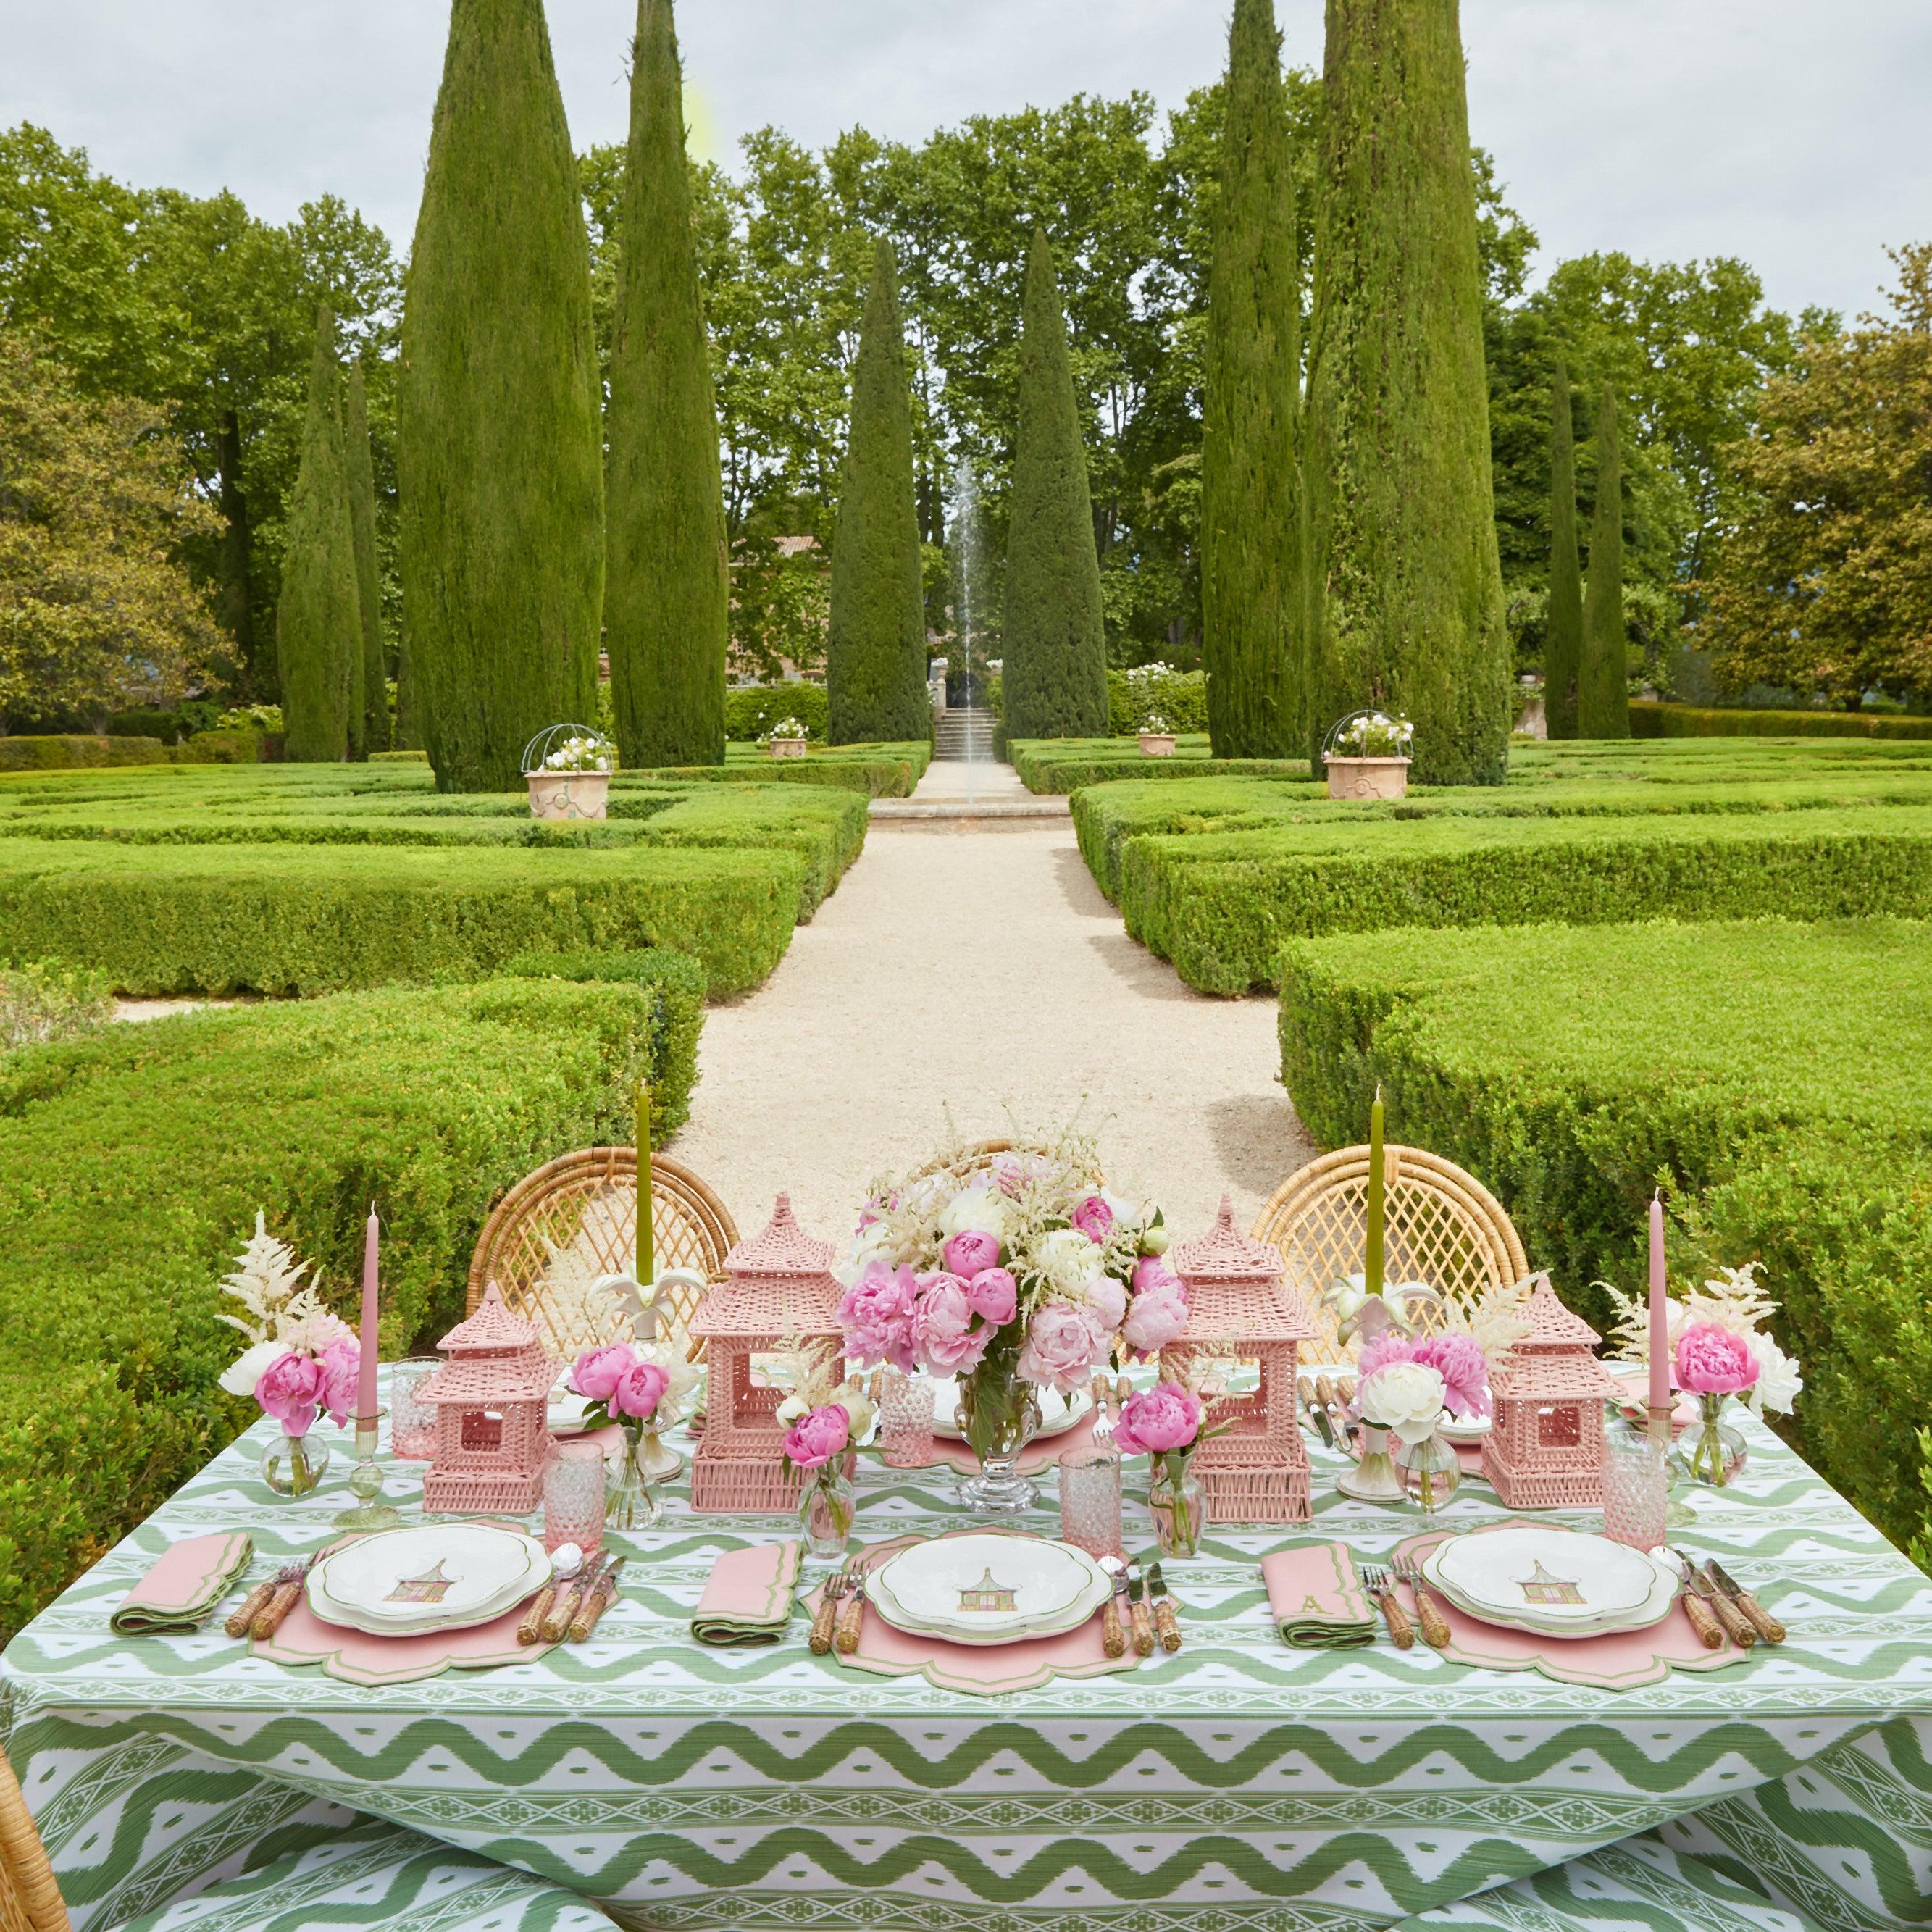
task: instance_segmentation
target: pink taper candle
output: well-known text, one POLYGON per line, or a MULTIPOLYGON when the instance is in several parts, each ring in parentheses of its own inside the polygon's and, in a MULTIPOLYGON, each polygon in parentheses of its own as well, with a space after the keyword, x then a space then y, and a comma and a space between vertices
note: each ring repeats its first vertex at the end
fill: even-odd
POLYGON ((362 1299, 357 1408, 357 1420, 372 1423, 377 1414, 378 1305, 378 1262, 379 1221, 373 1204, 366 1226, 365 1255, 362 1299))
POLYGON ((1649 1381, 1648 1402, 1653 1411, 1670 1407, 1670 1351, 1663 1211, 1660 1195, 1654 1193, 1649 1217, 1649 1381))

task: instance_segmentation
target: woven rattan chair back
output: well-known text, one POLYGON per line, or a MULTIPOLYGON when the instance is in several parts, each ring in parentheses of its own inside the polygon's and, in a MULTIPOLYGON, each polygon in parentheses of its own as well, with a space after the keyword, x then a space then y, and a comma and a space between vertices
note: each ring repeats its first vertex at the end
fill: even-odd
POLYGON ((3 1752, 0 1752, 0 1932, 70 1932, 70 1922, 53 1874, 16 1779, 3 1752))
MULTIPOLYGON (((637 1163, 634 1149, 596 1146, 562 1156, 522 1178, 502 1197, 487 1220, 475 1249, 467 1285, 467 1308, 473 1312, 493 1280, 510 1309, 536 1325, 547 1350, 563 1358, 620 1334, 622 1316, 606 1297, 586 1301, 580 1289, 599 1276, 631 1271, 635 1252, 637 1163)), ((724 1256, 739 1239, 732 1218, 718 1196, 698 1176, 674 1160, 654 1156, 651 1166, 654 1252, 658 1268, 690 1268, 708 1282, 722 1278, 724 1256)), ((668 1323, 674 1337, 687 1343, 698 1292, 674 1288, 668 1298, 668 1323)))
MULTIPOLYGON (((1440 1293, 1510 1286, 1529 1273, 1520 1239, 1502 1205, 1475 1178, 1450 1162, 1423 1149, 1385 1145, 1385 1280, 1392 1284, 1419 1281, 1440 1293)), ((1321 1338, 1301 1346, 1300 1360, 1316 1364, 1348 1362, 1355 1351, 1336 1339, 1335 1315, 1319 1300, 1335 1280, 1360 1270, 1364 1257, 1369 1148, 1358 1144, 1321 1156, 1289 1178, 1263 1208, 1251 1232, 1281 1250, 1288 1280, 1302 1290, 1321 1338)), ((1418 1306, 1418 1324, 1426 1332, 1430 1324, 1426 1307, 1418 1306)))

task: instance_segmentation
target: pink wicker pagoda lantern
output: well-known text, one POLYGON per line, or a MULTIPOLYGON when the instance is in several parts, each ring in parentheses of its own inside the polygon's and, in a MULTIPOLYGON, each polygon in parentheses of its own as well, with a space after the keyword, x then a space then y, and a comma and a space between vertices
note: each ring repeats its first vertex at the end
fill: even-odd
POLYGON ((510 1311, 493 1281, 473 1313, 442 1337, 437 1346, 448 1358, 425 1382, 417 1400, 437 1409, 436 1447, 424 1486, 424 1508, 433 1512, 526 1514, 537 1507, 542 1466, 550 1449, 546 1406, 560 1366, 542 1349, 536 1328, 510 1311))
POLYGON ((725 1279, 705 1294, 689 1326, 691 1336, 705 1342, 710 1385, 704 1430, 693 1462, 692 1499, 693 1509, 739 1513, 795 1512, 799 1503, 798 1479, 782 1460, 783 1430, 775 1417, 783 1394, 752 1381, 752 1358, 793 1340, 826 1343, 842 1354, 843 1334, 838 1317, 842 1287, 830 1270, 833 1245, 808 1235, 796 1220, 787 1194, 780 1193, 768 1226, 754 1238, 737 1244, 724 1258, 725 1279))
POLYGON ((1189 1316, 1183 1334, 1160 1352, 1162 1378, 1182 1374, 1201 1356, 1256 1360, 1260 1373, 1258 1388, 1216 1403, 1213 1420, 1228 1425, 1194 1451, 1190 1467, 1200 1483, 1209 1521, 1280 1522, 1306 1520, 1312 1514, 1310 1468, 1294 1402, 1299 1346, 1318 1334, 1298 1292, 1283 1280, 1283 1259, 1276 1247, 1243 1235, 1235 1226, 1232 1201, 1223 1197, 1216 1226, 1208 1235, 1177 1246, 1170 1260, 1188 1291, 1189 1316))
POLYGON ((1516 1508, 1588 1508, 1601 1504, 1604 1400, 1618 1394, 1618 1384, 1593 1352, 1600 1338, 1588 1324, 1562 1306, 1546 1274, 1538 1276, 1525 1310, 1532 1326, 1490 1378, 1495 1419, 1484 1444, 1480 1471, 1507 1507, 1516 1508))

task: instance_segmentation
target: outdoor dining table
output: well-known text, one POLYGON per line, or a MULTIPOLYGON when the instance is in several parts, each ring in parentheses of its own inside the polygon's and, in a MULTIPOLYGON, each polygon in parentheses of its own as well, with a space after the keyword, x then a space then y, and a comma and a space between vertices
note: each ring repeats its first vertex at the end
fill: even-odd
MULTIPOLYGON (((346 1496, 339 1479, 300 1502, 274 1498, 256 1473, 266 1424, 226 1449, 14 1640, 0 1664, 8 1749, 82 1932, 140 1910, 188 1868, 342 1804, 572 1887, 638 1925, 683 1928, 861 1925, 884 1932, 992 1932, 1045 1925, 1238 1932, 1383 1926, 1674 1820, 1817 1895, 1819 1925, 1896 1923, 1882 1850, 1932 1852, 1932 1584, 1766 1429, 1748 1422, 1749 1466, 1730 1490, 1699 1491, 1684 1540, 1760 1591, 1790 1637, 1730 1667, 1614 1692, 1450 1663, 1425 1646, 1295 1651, 1277 1635, 1256 1568, 1261 1554, 1297 1540, 1340 1539, 1370 1559, 1418 1528, 1415 1512, 1347 1502, 1333 1488, 1337 1456, 1316 1446, 1313 1525, 1211 1529, 1198 1559, 1168 1564, 1187 1642, 1133 1669, 988 1698, 859 1672, 807 1651, 803 1614, 774 1646, 707 1649, 690 1636, 691 1613, 720 1551, 797 1533, 789 1519, 692 1514, 681 1484, 656 1528, 606 1540, 631 1552, 620 1598, 589 1639, 514 1665, 371 1689, 253 1656, 212 1620, 195 1634, 115 1637, 109 1612, 171 1539, 245 1528, 266 1565, 322 1546, 346 1496)), ((857 1534, 866 1540, 962 1527, 950 1471, 892 1469, 862 1461, 857 1534)), ((1503 1514, 1486 1485, 1468 1480, 1446 1512, 1452 1526, 1474 1528, 1503 1514)), ((388 1498, 415 1516, 422 1465, 389 1467, 388 1498)), ((1130 1464, 1128 1546, 1144 1550, 1152 1535, 1130 1464)), ((1033 1526, 1054 1534, 1050 1486, 1033 1526)))

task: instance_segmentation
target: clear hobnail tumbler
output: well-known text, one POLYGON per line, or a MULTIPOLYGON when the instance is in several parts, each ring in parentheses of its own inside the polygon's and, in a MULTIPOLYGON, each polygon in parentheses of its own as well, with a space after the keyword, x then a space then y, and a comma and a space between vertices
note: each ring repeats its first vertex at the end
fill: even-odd
POLYGON ((1059 1466, 1062 1538, 1096 1557, 1124 1555, 1121 1461, 1116 1455, 1096 1452, 1063 1461, 1059 1466))
POLYGON ((887 1367, 884 1373, 879 1400, 878 1424, 881 1458, 888 1466, 920 1468, 933 1461, 934 1448, 934 1388, 929 1378, 887 1367))
POLYGON ((405 1365, 398 1367, 391 1382, 391 1445, 392 1454, 400 1460, 432 1460, 435 1453, 437 1409, 417 1400, 418 1394, 434 1372, 433 1366, 405 1365))
POLYGON ((595 1443, 581 1442, 560 1446, 544 1465, 542 1480, 544 1522, 542 1538, 546 1549, 553 1552, 566 1544, 575 1544, 587 1557, 599 1550, 605 1521, 606 1468, 602 1448, 595 1443))
POLYGON ((1668 1479, 1664 1444, 1645 1429, 1622 1424, 1606 1428, 1602 1474, 1605 1535, 1613 1540, 1646 1552, 1658 1548, 1666 1542, 1668 1479))

